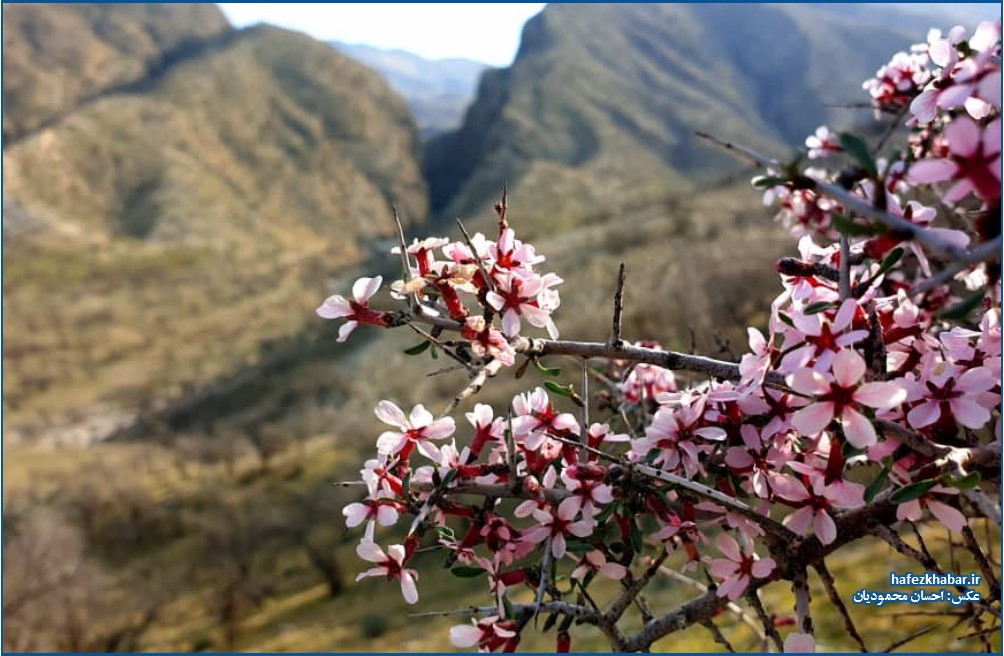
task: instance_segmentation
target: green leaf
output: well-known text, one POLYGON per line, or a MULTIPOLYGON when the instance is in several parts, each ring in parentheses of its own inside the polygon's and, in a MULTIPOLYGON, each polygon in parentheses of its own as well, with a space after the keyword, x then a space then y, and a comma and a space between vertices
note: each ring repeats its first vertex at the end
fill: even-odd
POLYGON ((976 309, 981 306, 985 295, 985 291, 981 289, 972 294, 957 304, 943 311, 938 315, 940 319, 949 320, 962 320, 966 318, 976 309))
POLYGON ((864 499, 866 503, 870 503, 885 486, 892 468, 892 458, 887 458, 884 467, 876 478, 867 487, 864 494, 864 499))
POLYGON ((778 176, 755 176, 752 181, 752 185, 756 188, 761 189, 765 189, 786 184, 789 180, 787 178, 778 176))
POLYGON ((462 578, 471 578, 479 576, 486 573, 486 571, 478 567, 462 566, 458 566, 451 569, 451 573, 455 576, 462 578))
POLYGON ((455 539, 455 535, 454 531, 450 528, 445 526, 435 526, 436 530, 439 536, 443 538, 451 541, 455 539))
POLYGON ((563 386, 553 381, 545 381, 544 385, 546 389, 556 394, 570 398, 572 398, 573 394, 570 386, 563 386))
POLYGON ((935 479, 931 479, 908 485, 897 490, 890 495, 890 501, 896 504, 900 504, 918 499, 932 489, 936 483, 935 479))
POLYGON ((566 541, 566 550, 577 555, 584 555, 594 550, 593 545, 579 541, 566 541))
POLYGON ((412 470, 409 469, 402 482, 403 497, 406 499, 409 498, 410 492, 410 485, 412 474, 412 470))
POLYGON ((854 159, 867 173, 870 178, 875 179, 878 177, 877 166, 868 146, 860 137, 851 133, 843 132, 839 134, 839 142, 841 147, 847 155, 854 159))
POLYGON ((544 366, 540 361, 535 359, 534 364, 535 368, 541 373, 548 376, 558 376, 561 372, 561 368, 549 368, 544 366))
POLYGON ((945 477, 943 483, 948 486, 963 490, 974 489, 981 481, 981 476, 979 472, 974 471, 964 476, 957 478, 945 477))
POLYGON ((507 596, 503 596, 502 600, 503 606, 505 613, 505 618, 514 618, 514 610, 512 605, 507 596))
POLYGON ((415 356, 421 354, 430 347, 432 343, 429 341, 425 341, 423 342, 411 347, 404 350, 403 353, 411 356, 415 356))
POLYGON ((631 546, 635 554, 639 554, 642 552, 644 545, 642 531, 634 520, 631 524, 631 546))
POLYGON ((430 353, 432 357, 433 360, 437 360, 439 356, 438 357, 438 352, 436 348, 432 346, 430 353))
POLYGON ((820 313, 826 310, 837 308, 837 304, 833 302, 820 301, 809 304, 802 310, 803 314, 807 316, 820 313))
POLYGON ((842 234, 849 236, 860 236, 864 237, 869 236, 874 236, 882 233, 883 229, 877 225, 856 223, 851 219, 837 212, 831 212, 830 215, 835 228, 842 234))
POLYGON ((889 252, 883 260, 873 279, 887 272, 901 259, 905 252, 902 247, 897 247, 889 252))

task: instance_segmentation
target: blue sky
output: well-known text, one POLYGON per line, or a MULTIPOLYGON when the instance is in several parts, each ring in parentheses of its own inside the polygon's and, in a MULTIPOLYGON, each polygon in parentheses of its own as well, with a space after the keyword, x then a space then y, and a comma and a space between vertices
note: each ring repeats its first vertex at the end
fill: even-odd
POLYGON ((235 26, 242 27, 259 22, 265 22, 305 32, 318 39, 339 41, 406 50, 430 59, 457 57, 473 59, 497 66, 510 64, 517 49, 523 24, 543 7, 545 3, 509 4, 483 4, 467 3, 445 4, 333 4, 265 3, 259 4, 221 3, 220 7, 235 26))

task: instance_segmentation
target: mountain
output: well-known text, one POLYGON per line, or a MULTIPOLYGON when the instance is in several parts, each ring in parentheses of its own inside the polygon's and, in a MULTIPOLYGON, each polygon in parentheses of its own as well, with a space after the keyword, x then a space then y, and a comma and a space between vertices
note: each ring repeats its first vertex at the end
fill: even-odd
POLYGON ((419 138, 407 107, 378 74, 305 35, 267 26, 223 34, 202 44, 199 52, 166 65, 123 88, 110 90, 62 110, 60 116, 4 149, 5 340, 4 347, 4 405, 9 439, 47 434, 79 439, 107 434, 133 417, 259 362, 282 342, 317 324, 312 311, 326 284, 370 256, 373 240, 393 234, 392 203, 408 221, 420 220, 427 212, 427 196, 418 161, 419 138))
POLYGON ((427 138, 459 127, 466 109, 474 97, 480 75, 489 67, 481 62, 458 58, 430 60, 406 51, 383 49, 365 45, 331 42, 334 46, 349 56, 380 72, 394 89, 408 102, 423 135, 427 138))
POLYGON ((230 26, 220 10, 213 4, 145 4, 123 5, 83 4, 64 5, 16 4, 4 6, 3 71, 3 93, 4 97, 3 134, 5 142, 38 128, 76 106, 80 101, 143 78, 158 68, 197 49, 205 41, 230 30, 230 26))
POLYGON ((779 155, 800 142, 822 122, 851 123, 865 115, 834 106, 864 101, 860 86, 895 50, 918 37, 900 34, 895 24, 842 16, 839 9, 826 10, 802 5, 625 4, 549 5, 525 25, 518 53, 511 68, 485 72, 476 99, 459 130, 436 138, 428 145, 425 164, 434 213, 446 217, 488 212, 504 181, 509 181, 514 215, 548 220, 548 231, 569 224, 575 217, 611 202, 685 189, 737 167, 733 157, 703 143, 693 134, 700 129, 779 155))

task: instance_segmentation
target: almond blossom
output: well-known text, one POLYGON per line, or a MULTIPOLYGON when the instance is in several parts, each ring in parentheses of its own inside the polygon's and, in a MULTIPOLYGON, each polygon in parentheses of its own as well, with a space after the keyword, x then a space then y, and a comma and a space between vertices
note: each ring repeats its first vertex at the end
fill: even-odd
POLYGON ((745 591, 753 578, 761 579, 769 576, 776 566, 772 558, 761 558, 751 549, 742 549, 733 537, 726 533, 720 533, 716 545, 718 549, 725 558, 710 560, 709 571, 712 576, 723 580, 718 588, 717 595, 733 601, 740 597, 745 591))
POLYGON ((410 604, 418 603, 418 594, 416 583, 418 575, 415 570, 405 569, 406 551, 404 546, 399 544, 391 545, 386 554, 375 542, 363 540, 357 547, 356 551, 359 558, 379 565, 358 575, 356 581, 372 576, 386 576, 388 580, 399 580, 405 601, 410 604))
POLYGON ((549 506, 545 509, 533 509, 532 516, 539 524, 522 532, 522 540, 529 543, 538 544, 550 538, 552 555, 556 558, 562 558, 566 552, 566 536, 572 536, 583 538, 591 535, 595 527, 595 521, 588 517, 573 521, 578 513, 579 503, 573 498, 569 498, 562 501, 556 508, 549 506))
POLYGON ((955 118, 946 129, 945 135, 949 142, 950 156, 939 159, 923 159, 913 164, 909 171, 909 177, 914 183, 925 184, 946 181, 955 181, 954 185, 942 196, 942 202, 953 203, 962 200, 972 193, 984 201, 990 202, 1001 199, 1001 122, 999 117, 983 128, 970 118, 964 116, 955 118))
POLYGON ((815 435, 827 428, 834 419, 840 422, 844 435, 851 444, 859 448, 866 448, 876 442, 877 437, 872 422, 859 410, 863 405, 872 408, 890 408, 904 402, 907 394, 904 388, 893 382, 861 382, 867 368, 864 360, 856 351, 846 350, 835 355, 832 362, 832 374, 824 374, 808 369, 800 369, 787 378, 788 385, 796 392, 812 397, 813 401, 796 412, 791 419, 792 425, 804 435, 809 436, 815 435))
POLYGON ((577 566, 571 573, 571 578, 582 580, 589 574, 598 572, 609 578, 616 580, 621 580, 627 575, 627 568, 618 563, 609 561, 606 554, 598 549, 594 549, 583 556, 577 566))
POLYGON ((373 310, 367 307, 367 302, 379 289, 382 283, 382 276, 377 276, 372 278, 363 277, 356 280, 352 287, 352 299, 346 299, 340 295, 334 295, 327 298, 322 305, 317 308, 316 313, 321 317, 327 319, 344 318, 348 320, 339 330, 337 342, 345 342, 360 323, 384 327, 388 325, 387 313, 373 310))
POLYGON ((497 616, 490 616, 481 619, 471 618, 471 625, 458 625, 450 628, 450 641, 454 646, 464 648, 477 645, 481 651, 491 652, 501 648, 507 651, 513 651, 518 641, 518 623, 513 620, 504 620, 497 616))
POLYGON ((927 493, 916 499, 902 503, 897 506, 897 520, 916 522, 921 521, 925 507, 943 525, 951 531, 962 531, 967 525, 966 518, 959 510, 936 499, 933 494, 950 495, 958 495, 958 490, 938 485, 934 485, 927 493))
POLYGON ((950 417, 962 425, 975 430, 984 426, 991 418, 990 409, 998 404, 1000 397, 990 391, 998 382, 998 378, 983 366, 965 370, 958 366, 934 360, 933 356, 925 359, 928 363, 919 379, 915 380, 908 378, 905 384, 909 394, 908 400, 913 406, 907 414, 907 419, 913 428, 923 428, 933 424, 943 417, 950 417))
POLYGON ((445 417, 437 420, 422 404, 416 405, 408 416, 394 403, 385 399, 376 405, 375 414, 384 423, 397 427, 399 431, 386 431, 380 435, 376 443, 379 453, 391 455, 396 454, 401 461, 407 461, 412 451, 416 447, 421 454, 438 463, 440 459, 439 449, 429 440, 449 438, 455 432, 455 423, 453 417, 445 417))

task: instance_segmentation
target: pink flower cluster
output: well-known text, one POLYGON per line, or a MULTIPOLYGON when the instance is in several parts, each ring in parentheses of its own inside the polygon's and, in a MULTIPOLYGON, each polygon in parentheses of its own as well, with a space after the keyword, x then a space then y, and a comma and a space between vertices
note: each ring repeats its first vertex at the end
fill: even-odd
MULTIPOLYGON (((906 445, 906 437, 939 447, 1000 441, 1001 336, 999 272, 978 262, 945 276, 943 253, 931 253, 917 240, 853 213, 805 181, 837 182, 855 199, 882 210, 952 248, 964 249, 994 236, 984 225, 935 227, 958 203, 1000 217, 1000 24, 983 23, 968 40, 958 28, 896 56, 865 84, 877 108, 913 111, 913 144, 897 161, 869 162, 823 125, 806 142, 811 157, 829 162, 855 157, 863 172, 851 182, 819 167, 770 182, 766 200, 780 203, 782 219, 800 239, 797 256, 778 261, 781 291, 771 304, 766 326, 748 328, 749 345, 732 380, 682 378, 659 366, 611 359, 601 409, 613 410, 603 421, 589 421, 569 388, 552 383, 515 395, 505 412, 475 403, 460 430, 451 416, 438 417, 420 403, 407 412, 387 399, 376 405, 376 417, 388 427, 376 440, 377 457, 360 472, 367 495, 343 510, 350 528, 367 524, 358 555, 375 566, 360 575, 398 580, 407 603, 418 601, 417 574, 409 565, 426 535, 458 566, 459 575, 484 575, 493 613, 450 630, 453 645, 488 650, 515 650, 525 619, 512 611, 514 597, 554 596, 560 568, 576 596, 598 578, 631 581, 650 552, 678 554, 683 573, 704 565, 723 599, 733 600, 783 574, 763 530, 773 517, 792 533, 832 546, 846 529, 846 515, 873 502, 895 504, 898 521, 919 522, 930 516, 955 531, 968 525, 951 480, 924 478, 936 459, 906 445), (377 545, 378 532, 392 532, 404 514, 419 517, 401 541, 384 549, 377 545), (942 203, 924 205, 915 195, 935 191, 942 203), (866 473, 847 476, 852 465, 866 473)), ((376 310, 368 305, 383 281, 378 277, 357 280, 350 299, 332 295, 317 311, 322 317, 346 319, 339 341, 360 324, 389 327, 423 319, 454 332, 486 366, 514 366, 525 322, 559 336, 551 315, 559 304, 558 275, 535 271, 545 258, 517 238, 503 217, 496 242, 477 234, 469 240, 417 239, 407 250, 411 271, 391 286, 394 298, 411 303, 403 312, 376 310)), ((786 649, 813 650, 813 636, 798 631, 785 639, 786 649)), ((569 648, 567 626, 558 631, 558 650, 569 648)), ((654 341, 636 345, 658 350, 654 341)))

